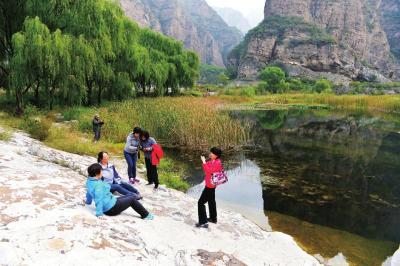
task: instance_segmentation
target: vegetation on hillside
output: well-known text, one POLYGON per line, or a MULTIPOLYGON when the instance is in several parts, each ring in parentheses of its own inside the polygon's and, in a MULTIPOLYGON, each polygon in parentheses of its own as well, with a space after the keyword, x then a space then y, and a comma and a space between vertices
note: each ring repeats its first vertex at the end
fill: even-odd
POLYGON ((200 67, 200 75, 199 84, 203 84, 226 85, 229 80, 229 78, 226 74, 226 69, 221 67, 203 64, 201 64, 200 67))
POLYGON ((295 31, 306 34, 308 38, 296 39, 290 40, 289 46, 294 47, 299 45, 310 44, 321 46, 328 44, 332 44, 336 43, 335 38, 323 29, 313 24, 305 22, 303 18, 291 16, 269 16, 255 28, 249 31, 242 42, 231 51, 230 56, 239 60, 247 49, 250 40, 256 36, 272 36, 277 38, 277 42, 281 43, 285 38, 286 33, 295 31))
POLYGON ((195 53, 183 49, 182 43, 147 29, 141 29, 124 15, 120 7, 111 0, 84 0, 80 1, 56 0, 47 1, 33 0, 23 0, 9 1, 1 0, 0 5, 3 13, 0 19, 0 81, 7 90, 7 96, 15 102, 17 112, 21 114, 26 103, 51 109, 56 105, 75 105, 100 103, 104 100, 121 100, 129 98, 139 93, 146 95, 151 93, 155 95, 176 94, 182 88, 192 87, 198 77, 199 59, 195 53))

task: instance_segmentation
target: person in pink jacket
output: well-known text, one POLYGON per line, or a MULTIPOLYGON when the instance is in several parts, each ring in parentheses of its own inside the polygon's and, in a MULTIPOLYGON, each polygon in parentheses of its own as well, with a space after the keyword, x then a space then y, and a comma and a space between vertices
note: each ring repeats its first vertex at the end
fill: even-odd
POLYGON ((223 171, 222 163, 220 158, 222 154, 221 149, 214 147, 210 149, 209 159, 211 160, 206 161, 205 157, 201 156, 202 163, 203 169, 205 173, 205 187, 198 201, 198 216, 199 220, 195 227, 208 228, 208 222, 217 223, 217 213, 215 197, 215 191, 216 187, 212 183, 212 174, 223 171), (207 218, 205 203, 208 203, 210 217, 207 218))

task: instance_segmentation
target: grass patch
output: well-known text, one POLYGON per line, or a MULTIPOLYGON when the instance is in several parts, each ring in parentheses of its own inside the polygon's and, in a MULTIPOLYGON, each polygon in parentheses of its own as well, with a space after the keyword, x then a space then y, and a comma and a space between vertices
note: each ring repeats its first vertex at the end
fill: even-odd
POLYGON ((231 102, 230 108, 234 107, 237 103, 245 104, 247 110, 252 108, 256 109, 261 106, 267 107, 272 105, 274 108, 283 107, 300 107, 304 109, 308 106, 313 107, 310 109, 330 109, 354 111, 369 111, 375 113, 379 112, 380 113, 395 114, 400 113, 400 95, 337 95, 321 93, 323 94, 314 94, 294 93, 292 94, 278 94, 258 96, 251 99, 252 100, 246 99, 247 102, 241 102, 242 97, 236 96, 224 96, 225 101, 231 102))
POLYGON ((9 141, 11 140, 11 136, 12 136, 10 132, 9 131, 3 130, 4 131, 0 131, 0 141, 9 141))

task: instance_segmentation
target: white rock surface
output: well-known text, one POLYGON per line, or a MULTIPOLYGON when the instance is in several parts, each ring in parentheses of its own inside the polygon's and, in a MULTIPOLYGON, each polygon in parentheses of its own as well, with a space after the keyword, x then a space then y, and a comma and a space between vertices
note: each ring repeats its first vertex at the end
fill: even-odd
POLYGON ((400 246, 399 249, 395 252, 393 256, 388 258, 385 261, 382 265, 383 266, 400 266, 400 246))
POLYGON ((17 131, 10 142, 0 141, 0 265, 138 265, 223 265, 320 265, 316 259, 302 250, 290 236, 277 232, 266 232, 239 214, 219 209, 219 225, 211 225, 209 229, 199 229, 193 228, 197 218, 196 200, 182 193, 164 188, 156 192, 143 185, 137 186, 144 196, 143 204, 157 217, 152 221, 141 220, 135 212, 130 210, 117 217, 109 217, 104 221, 97 219, 94 215, 94 206, 86 207, 79 204, 85 193, 85 174, 87 166, 94 162, 94 158, 71 154, 49 148, 17 131))

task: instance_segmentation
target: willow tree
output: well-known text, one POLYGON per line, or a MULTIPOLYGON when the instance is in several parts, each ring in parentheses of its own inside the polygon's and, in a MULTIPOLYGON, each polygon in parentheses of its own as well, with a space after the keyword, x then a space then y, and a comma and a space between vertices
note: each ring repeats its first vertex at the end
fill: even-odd
POLYGON ((23 112, 23 104, 26 93, 35 85, 35 94, 38 98, 38 90, 40 85, 40 81, 44 74, 47 70, 46 61, 48 57, 50 48, 49 43, 51 36, 49 29, 37 18, 31 19, 26 19, 23 27, 24 31, 13 35, 12 43, 13 49, 13 56, 11 59, 10 65, 12 70, 11 75, 11 81, 10 88, 14 94, 16 99, 16 110, 19 114, 23 112))
POLYGON ((10 72, 9 66, 9 61, 13 54, 13 49, 12 40, 13 34, 21 30, 24 21, 26 16, 25 11, 25 6, 26 0, 0 0, 0 87, 6 85, 6 81, 10 72))
POLYGON ((93 104, 95 97, 100 105, 103 98, 123 100, 135 94, 135 88, 142 90, 144 94, 151 91, 158 95, 178 92, 180 88, 192 86, 198 76, 198 57, 193 53, 184 50, 182 43, 147 29, 140 29, 136 23, 129 20, 118 5, 112 1, 106 0, 81 0, 77 1, 65 0, 26 0, 26 12, 29 17, 18 32, 14 34, 12 49, 16 49, 10 60, 10 68, 12 75, 12 87, 16 98, 18 109, 22 110, 24 97, 27 93, 34 92, 35 104, 39 105, 39 96, 51 110, 55 104, 93 104))

